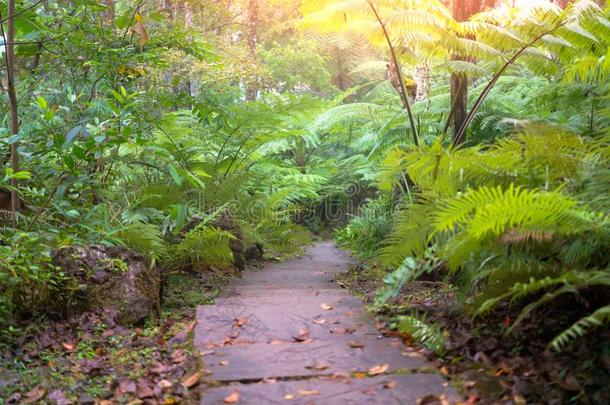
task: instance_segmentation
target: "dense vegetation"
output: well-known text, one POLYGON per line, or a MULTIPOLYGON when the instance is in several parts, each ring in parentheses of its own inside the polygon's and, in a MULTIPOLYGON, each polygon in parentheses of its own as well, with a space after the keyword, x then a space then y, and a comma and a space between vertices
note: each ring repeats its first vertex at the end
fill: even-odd
MULTIPOLYGON (((294 253, 315 234, 336 228, 336 240, 363 260, 362 270, 374 268, 383 276, 371 308, 387 316, 400 329, 443 357, 448 333, 420 311, 407 314, 395 302, 409 284, 422 279, 437 280, 453 292, 452 313, 488 326, 487 332, 514 345, 517 355, 531 336, 559 356, 588 348, 585 369, 601 381, 608 376, 610 305, 610 148, 610 10, 603 1, 511 1, 373 0, 107 1, 76 0, 67 2, 0 0, 2 57, 0 147, 2 155, 0 257, 0 346, 10 348, 33 318, 58 316, 51 303, 77 300, 80 280, 58 264, 57 255, 64 247, 122 246, 140 255, 166 279, 179 274, 232 273, 232 243, 261 247, 269 258, 294 253)), ((571 390, 570 400, 600 401, 599 384, 571 390)))

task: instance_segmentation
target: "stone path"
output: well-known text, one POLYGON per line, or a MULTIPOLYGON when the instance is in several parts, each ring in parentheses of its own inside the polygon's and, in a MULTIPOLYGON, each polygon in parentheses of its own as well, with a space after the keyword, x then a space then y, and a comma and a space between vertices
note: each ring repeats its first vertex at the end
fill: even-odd
POLYGON ((274 404, 340 405, 345 404, 416 404, 424 397, 426 403, 436 396, 452 402, 459 397, 424 359, 395 339, 381 337, 358 299, 332 281, 335 275, 348 269, 354 263, 348 255, 334 247, 331 242, 322 242, 308 249, 306 255, 301 258, 267 266, 262 270, 246 272, 242 278, 234 282, 212 306, 198 306, 194 345, 203 358, 204 368, 210 372, 203 387, 201 403, 206 405, 232 403, 257 405, 274 404))

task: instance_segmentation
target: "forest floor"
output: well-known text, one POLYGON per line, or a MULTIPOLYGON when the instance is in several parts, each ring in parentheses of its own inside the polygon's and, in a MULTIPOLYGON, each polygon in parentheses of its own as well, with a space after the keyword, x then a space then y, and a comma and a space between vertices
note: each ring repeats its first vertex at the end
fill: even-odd
POLYGON ((212 305, 198 306, 194 348, 202 355, 205 373, 201 404, 237 403, 253 405, 279 403, 304 404, 411 404, 453 403, 460 398, 433 366, 415 349, 404 345, 400 339, 383 336, 365 311, 361 301, 335 283, 335 276, 355 265, 351 258, 328 242, 320 242, 309 248, 303 257, 267 266, 263 270, 246 272, 242 278, 233 282, 212 305))
POLYGON ((0 347, 0 404, 24 403, 77 404, 160 404, 197 403, 199 396, 198 386, 200 376, 198 359, 193 350, 192 333, 195 323, 195 309, 198 305, 210 302, 228 280, 227 274, 207 275, 185 273, 165 276, 161 319, 153 319, 138 327, 122 327, 114 322, 112 313, 93 314, 89 313, 66 321, 39 320, 29 321, 16 330, 12 345, 0 347))
MULTIPOLYGON (((607 369, 610 369, 610 353, 592 351, 601 341, 610 339, 610 331, 596 337, 586 337, 574 352, 557 354, 547 350, 547 344, 562 317, 557 313, 548 313, 544 319, 528 319, 512 334, 503 336, 502 332, 518 315, 518 309, 505 318, 474 319, 457 308, 457 292, 446 281, 430 279, 411 282, 404 286, 400 294, 383 309, 377 319, 380 328, 390 335, 399 335, 390 329, 394 315, 416 315, 441 329, 445 339, 445 352, 440 354, 422 348, 428 360, 467 398, 465 403, 496 404, 559 404, 570 403, 595 404, 610 403, 610 388, 607 383, 607 369)), ((366 304, 373 304, 376 290, 383 285, 383 279, 387 273, 383 269, 372 266, 359 266, 338 275, 336 282, 364 300, 366 304)), ((573 308, 563 306, 552 310, 566 314, 573 308)), ((401 335, 406 344, 416 344, 409 335, 401 335)))

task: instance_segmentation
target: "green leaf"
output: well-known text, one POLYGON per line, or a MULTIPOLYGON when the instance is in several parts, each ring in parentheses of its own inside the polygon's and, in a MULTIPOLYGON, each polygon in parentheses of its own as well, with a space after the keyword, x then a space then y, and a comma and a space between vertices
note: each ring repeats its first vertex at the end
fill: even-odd
POLYGON ((107 102, 110 108, 117 116, 120 115, 120 110, 117 105, 110 100, 107 101, 107 102))
POLYGON ((176 213, 175 227, 174 232, 179 232, 183 229, 186 224, 187 211, 187 207, 183 204, 179 204, 175 206, 175 215, 176 213))
POLYGON ((26 180, 31 179, 32 175, 30 172, 26 171, 20 171, 16 173, 11 175, 10 177, 14 179, 21 180, 26 180))
POLYGON ((167 167, 168 171, 175 183, 179 186, 182 184, 182 177, 178 172, 174 165, 168 162, 167 167))
POLYGON ((38 105, 43 111, 47 109, 48 108, 48 104, 46 100, 41 96, 37 96, 37 101, 38 105))
POLYGON ((78 159, 82 159, 85 157, 85 153, 84 149, 77 145, 74 145, 72 149, 72 154, 78 159))
POLYGON ((75 162, 71 155, 65 155, 63 158, 64 162, 68 168, 72 170, 75 166, 75 162))
POLYGON ((125 101, 123 96, 114 90, 111 90, 111 93, 116 100, 121 104, 125 103, 123 102, 125 101))

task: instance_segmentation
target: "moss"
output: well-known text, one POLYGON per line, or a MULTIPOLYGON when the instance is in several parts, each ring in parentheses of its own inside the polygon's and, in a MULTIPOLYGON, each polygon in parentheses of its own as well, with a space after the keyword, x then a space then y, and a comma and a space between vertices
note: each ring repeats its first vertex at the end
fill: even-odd
POLYGON ((100 260, 100 262, 106 270, 116 273, 124 273, 128 271, 128 264, 123 260, 119 258, 104 258, 100 260))

